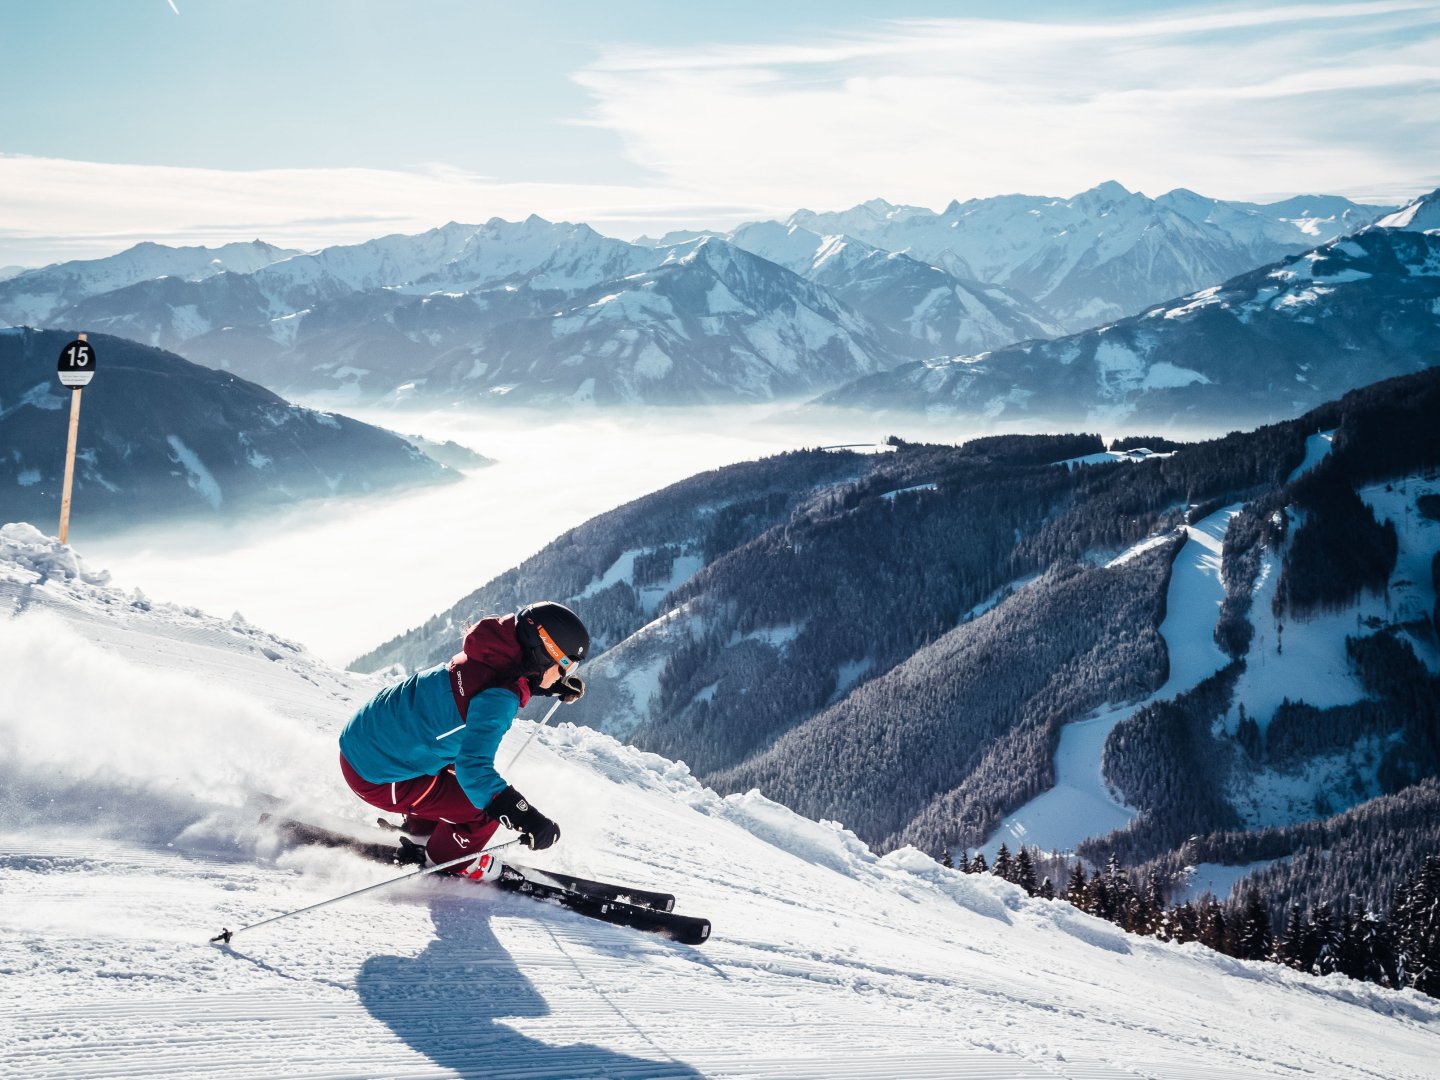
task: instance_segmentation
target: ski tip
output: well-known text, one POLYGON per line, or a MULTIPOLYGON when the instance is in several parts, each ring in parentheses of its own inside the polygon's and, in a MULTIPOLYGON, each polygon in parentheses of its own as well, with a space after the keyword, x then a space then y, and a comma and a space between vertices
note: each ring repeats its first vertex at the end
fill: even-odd
POLYGON ((697 920, 688 925, 678 926, 670 928, 669 933, 670 938, 679 943, 694 946, 701 945, 707 941, 711 932, 711 925, 708 920, 697 920))
POLYGON ((223 927, 221 933, 210 939, 210 943, 220 942, 228 946, 234 933, 223 927))

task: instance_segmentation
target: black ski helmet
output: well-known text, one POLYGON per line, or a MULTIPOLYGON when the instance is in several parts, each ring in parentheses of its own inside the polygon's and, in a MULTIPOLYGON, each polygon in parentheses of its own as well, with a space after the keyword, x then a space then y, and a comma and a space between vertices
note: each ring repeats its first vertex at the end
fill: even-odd
POLYGON ((541 673, 559 662, 563 675, 572 664, 582 662, 589 653, 590 638, 587 630, 577 615, 564 605, 549 601, 541 601, 521 609, 516 616, 516 634, 521 647, 527 672, 541 673))

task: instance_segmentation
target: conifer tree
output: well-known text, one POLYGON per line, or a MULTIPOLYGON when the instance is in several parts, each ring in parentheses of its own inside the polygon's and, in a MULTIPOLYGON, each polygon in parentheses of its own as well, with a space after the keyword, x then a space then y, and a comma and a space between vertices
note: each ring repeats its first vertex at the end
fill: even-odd
POLYGON ((1276 941, 1273 958, 1279 964, 1300 971, 1308 970, 1312 959, 1308 954, 1309 950, 1310 928, 1305 922, 1299 902, 1292 902, 1288 910, 1281 936, 1276 941))
POLYGON ((1027 895, 1035 895, 1037 888, 1037 881, 1032 857, 1026 847, 1022 843, 1015 861, 1014 872, 1015 876, 1014 882, 1026 891, 1027 895))
POLYGON ((954 862, 948 845, 942 849, 941 857, 939 861, 942 866, 948 869, 954 869, 954 862))
POLYGON ((1269 959, 1274 947, 1269 908, 1259 889, 1252 886, 1248 891, 1237 929, 1234 954, 1240 959, 1253 960, 1269 959))
POLYGON ((1166 916, 1165 892, 1158 870, 1152 869, 1147 876, 1145 886, 1138 896, 1135 920, 1135 932, 1148 935, 1159 934, 1166 916))
POLYGON ((1200 914, 1192 902, 1188 901, 1175 910, 1174 925, 1174 940, 1183 943, 1200 940, 1200 914))
POLYGON ((1107 920, 1114 921, 1117 910, 1114 896, 1104 875, 1097 873, 1086 886, 1086 905, 1084 909, 1089 913, 1107 920))
POLYGON ((1212 896, 1207 895, 1201 904, 1198 932, 1198 940, 1208 948, 1221 953, 1227 952, 1227 927, 1224 912, 1218 901, 1212 896))
POLYGON ((1392 912, 1396 942, 1398 976, 1402 984, 1440 998, 1440 855, 1427 856, 1424 866, 1406 885, 1392 912))
POLYGON ((1013 882, 1015 869, 1013 859, 1006 844, 1002 842, 997 852, 996 858, 991 871, 994 875, 1004 880, 1013 882))
POLYGON ((1320 975, 1331 974, 1339 969, 1341 935, 1329 905, 1323 904, 1314 909, 1311 919, 1311 949, 1313 956, 1310 969, 1312 973, 1320 975))
POLYGON ((1357 904, 1347 912, 1342 931, 1340 970, 1351 978, 1389 986, 1394 986, 1394 950, 1390 925, 1362 904, 1357 904))
POLYGON ((1066 901, 1083 911, 1089 911, 1087 887, 1087 877, 1083 862, 1077 861, 1070 872, 1064 892, 1063 897, 1066 901))
POLYGON ((1035 893, 1036 897, 1046 900, 1054 900, 1056 897, 1056 892, 1051 879, 1047 876, 1042 880, 1035 893))
POLYGON ((1104 879, 1107 913, 1102 916, 1124 927, 1126 918, 1132 911, 1135 905, 1134 890, 1119 863, 1118 856, 1112 852, 1107 861, 1104 879))
POLYGON ((1262 753, 1262 736, 1258 725, 1254 718, 1247 715, 1243 703, 1239 706, 1239 718, 1235 738, 1246 753, 1253 760, 1259 760, 1262 753))
POLYGON ((983 851, 977 851, 972 862, 971 861, 969 872, 978 874, 988 872, 988 866, 983 851))

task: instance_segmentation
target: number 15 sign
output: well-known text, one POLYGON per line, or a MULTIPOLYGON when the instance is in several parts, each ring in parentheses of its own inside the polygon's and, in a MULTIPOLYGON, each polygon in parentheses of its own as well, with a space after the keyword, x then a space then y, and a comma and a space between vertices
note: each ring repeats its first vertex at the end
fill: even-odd
POLYGON ((76 389, 84 388, 93 379, 95 372, 95 352, 83 335, 65 346, 59 357, 58 372, 60 381, 65 387, 76 389))
POLYGON ((59 538, 62 544, 68 542, 68 525, 72 495, 82 388, 89 384, 95 375, 96 361, 94 349, 88 342, 85 334, 80 334, 77 339, 66 345, 59 355, 58 376, 62 385, 73 390, 62 499, 59 538))

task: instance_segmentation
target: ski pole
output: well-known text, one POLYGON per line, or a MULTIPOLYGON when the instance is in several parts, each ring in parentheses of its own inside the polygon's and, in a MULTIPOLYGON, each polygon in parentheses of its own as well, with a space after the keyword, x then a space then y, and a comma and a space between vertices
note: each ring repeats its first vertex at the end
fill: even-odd
POLYGON ((235 934, 254 929, 287 918, 336 904, 344 900, 396 884, 409 879, 434 873, 476 858, 481 855, 508 847, 520 842, 518 838, 451 860, 344 894, 340 896, 275 916, 239 928, 233 931, 223 927, 221 933, 210 939, 210 943, 221 942, 228 945, 235 934))
POLYGON ((525 751, 538 733, 539 729, 544 727, 561 703, 561 700, 557 698, 540 722, 532 731, 526 741, 510 760, 506 768, 507 772, 512 769, 518 759, 525 751))

